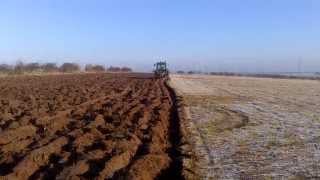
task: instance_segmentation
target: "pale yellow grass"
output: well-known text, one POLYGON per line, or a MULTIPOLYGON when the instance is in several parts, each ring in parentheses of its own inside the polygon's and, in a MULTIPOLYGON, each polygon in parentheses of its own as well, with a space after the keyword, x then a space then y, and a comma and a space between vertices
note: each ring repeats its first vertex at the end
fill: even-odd
POLYGON ((231 77, 196 75, 172 75, 170 83, 185 100, 189 118, 189 130, 194 131, 190 138, 199 157, 199 165, 203 180, 204 179, 320 179, 320 81, 312 80, 299 80, 241 77, 231 77))

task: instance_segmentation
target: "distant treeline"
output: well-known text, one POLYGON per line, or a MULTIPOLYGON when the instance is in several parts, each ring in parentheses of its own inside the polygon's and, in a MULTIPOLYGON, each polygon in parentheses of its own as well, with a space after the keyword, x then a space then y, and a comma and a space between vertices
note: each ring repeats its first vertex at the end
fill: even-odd
MULTIPOLYGON (((59 66, 55 63, 44 63, 42 64, 34 62, 35 63, 28 63, 18 62, 14 65, 2 64, 0 64, 0 73, 11 74, 35 73, 42 73, 40 72, 49 73, 53 73, 57 72, 68 73, 79 72, 83 71, 80 66, 76 63, 72 63, 66 62, 59 66)), ((121 67, 111 66, 107 68, 106 67, 102 65, 92 64, 86 64, 84 70, 86 72, 131 72, 132 70, 131 68, 127 67, 121 67)))
MULTIPOLYGON (((320 77, 314 76, 300 76, 290 75, 272 74, 268 74, 250 73, 242 73, 224 72, 207 72, 205 73, 197 71, 186 71, 188 72, 182 71, 177 71, 177 74, 204 74, 208 75, 225 76, 239 76, 250 77, 269 78, 288 79, 302 79, 319 80, 320 78, 320 77)), ((315 75, 320 75, 320 72, 316 72, 315 75)))

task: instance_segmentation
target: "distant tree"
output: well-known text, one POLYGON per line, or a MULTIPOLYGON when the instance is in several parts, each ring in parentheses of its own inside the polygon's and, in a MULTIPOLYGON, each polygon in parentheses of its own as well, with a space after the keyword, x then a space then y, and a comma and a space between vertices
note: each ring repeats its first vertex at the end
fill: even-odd
POLYGON ((57 65, 55 64, 57 63, 46 63, 42 65, 41 64, 41 69, 45 72, 57 72, 59 69, 57 65))
POLYGON ((16 65, 14 67, 14 72, 19 74, 24 72, 24 63, 21 61, 17 61, 16 65))
POLYGON ((97 65, 87 64, 85 67, 85 71, 88 72, 104 72, 105 71, 105 67, 101 65, 97 65))
POLYGON ((5 64, 0 64, 0 73, 7 73, 11 71, 12 69, 13 68, 9 65, 5 64))
POLYGON ((101 65, 95 65, 92 67, 93 71, 98 72, 104 72, 105 71, 105 67, 101 65))
POLYGON ((121 68, 120 67, 116 67, 110 66, 107 70, 107 71, 114 72, 120 72, 121 70, 121 68))
POLYGON ((177 71, 178 74, 184 74, 185 72, 181 70, 177 71))
POLYGON ((24 71, 31 72, 32 72, 36 71, 40 69, 40 64, 35 62, 31 63, 29 63, 24 66, 24 71))
POLYGON ((132 72, 132 69, 128 67, 122 67, 121 70, 121 72, 132 72))
POLYGON ((195 74, 195 71, 188 71, 188 74, 195 74))
POLYGON ((92 72, 92 69, 93 65, 91 64, 86 64, 85 67, 85 71, 88 72, 92 72))
POLYGON ((80 66, 78 64, 74 63, 65 63, 61 65, 59 69, 60 69, 61 72, 75 72, 80 70, 80 66))

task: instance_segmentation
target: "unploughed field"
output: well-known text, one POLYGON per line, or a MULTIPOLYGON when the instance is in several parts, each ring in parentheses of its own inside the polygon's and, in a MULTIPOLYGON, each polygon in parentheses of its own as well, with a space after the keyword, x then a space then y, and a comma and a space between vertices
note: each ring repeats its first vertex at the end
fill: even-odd
POLYGON ((174 122, 175 114, 171 91, 163 81, 153 79, 147 74, 74 74, 72 75, 59 75, 3 77, 0 82, 0 179, 149 179, 179 178, 179 170, 178 155, 176 149, 178 127, 174 122))
POLYGON ((314 80, 297 80, 262 78, 236 77, 193 75, 172 75, 171 84, 183 98, 184 108, 187 119, 186 126, 196 154, 199 159, 194 161, 192 166, 198 168, 198 174, 204 179, 243 179, 247 180, 278 179, 312 179, 316 180, 320 179, 320 81, 314 80))

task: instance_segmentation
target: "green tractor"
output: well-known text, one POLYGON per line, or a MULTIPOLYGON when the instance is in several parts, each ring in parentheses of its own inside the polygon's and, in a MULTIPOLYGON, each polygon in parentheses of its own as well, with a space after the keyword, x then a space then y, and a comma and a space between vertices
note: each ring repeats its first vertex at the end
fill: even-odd
POLYGON ((163 78, 167 80, 169 77, 169 72, 167 63, 164 61, 159 61, 161 62, 156 62, 158 63, 154 64, 154 77, 157 78, 163 78))

